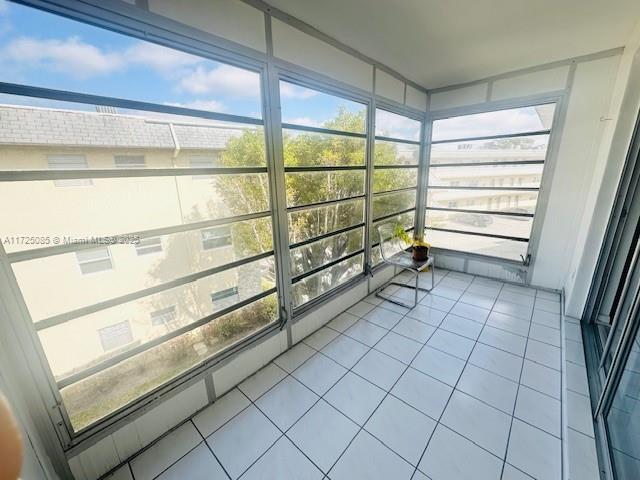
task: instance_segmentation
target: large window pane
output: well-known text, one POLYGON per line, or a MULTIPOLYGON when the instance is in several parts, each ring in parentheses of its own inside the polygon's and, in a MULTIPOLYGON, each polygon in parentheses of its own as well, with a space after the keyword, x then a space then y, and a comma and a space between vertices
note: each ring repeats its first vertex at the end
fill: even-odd
POLYGON ((419 161, 419 155, 420 147, 419 145, 395 142, 376 140, 375 145, 374 165, 418 165, 419 161))
POLYGON ((319 127, 347 132, 360 133, 365 133, 366 127, 366 109, 365 105, 287 82, 281 81, 280 87, 282 122, 304 126, 319 127))
POLYGON ((542 177, 543 165, 539 164, 529 165, 505 165, 450 167, 430 168, 429 186, 472 187, 539 187, 542 177))
POLYGON ((283 134, 284 150, 284 162, 286 166, 343 166, 360 165, 365 166, 365 151, 366 139, 312 132, 307 132, 291 130, 285 130, 283 134))
POLYGON ((428 210, 426 216, 426 226, 429 227, 497 235, 529 239, 531 228, 533 221, 532 217, 481 214, 477 213, 434 211, 428 210))
POLYGON ((434 121, 433 126, 432 141, 487 136, 526 133, 550 129, 552 124, 556 104, 541 105, 480 113, 471 115, 458 116, 434 121))
POLYGON ((300 210, 289 213, 289 231, 290 243, 294 244, 344 228, 364 222, 364 199, 357 199, 355 200, 341 202, 329 205, 300 210))
POLYGON ((546 157, 549 135, 539 135, 535 136, 527 136, 511 137, 499 139, 466 141, 436 144, 432 145, 430 160, 430 164, 485 163, 536 161, 544 161, 546 157))
POLYGON ((363 255, 359 254, 313 275, 309 276, 293 285, 294 303, 296 307, 301 305, 317 297, 355 277, 363 271, 363 255))
POLYGON ((347 255, 363 249, 364 232, 364 228, 359 228, 351 231, 338 234, 291 250, 291 264, 292 276, 300 275, 347 255))
MULTIPOLYGON (((257 73, 120 34, 13 3, 3 2, 2 25, 0 68, 5 82, 155 103, 211 111, 230 113, 261 118, 260 79, 257 73)), ((87 110, 95 110, 94 106, 87 106, 87 110)))
POLYGON ((494 211, 516 213, 528 213, 533 214, 537 203, 538 191, 496 190, 475 190, 453 189, 433 189, 429 191, 427 198, 427 207, 433 207, 472 210, 494 211))
POLYGON ((404 116, 377 108, 375 121, 376 125, 376 136, 415 141, 420 141, 421 122, 404 116))
POLYGON ((214 320, 203 326, 144 352, 101 372, 63 389, 61 393, 75 430, 80 430, 184 372, 277 319, 278 312, 276 295, 273 294, 240 309, 214 320))
POLYGON ((365 173, 363 169, 356 171, 331 171, 296 173, 286 173, 287 203, 289 207, 300 206, 363 195, 365 186, 365 173))
POLYGON ((417 186, 417 178, 418 172, 417 168, 410 168, 392 169, 387 168, 383 169, 375 169, 373 177, 373 191, 376 193, 406 188, 417 186))
POLYGON ((73 319, 61 324, 39 331, 39 336, 53 373, 58 379, 83 370, 91 365, 105 360, 114 354, 129 350, 230 306, 258 294, 275 286, 275 270, 273 256, 203 278, 196 281, 73 319), (100 342, 100 330, 126 320, 130 325, 131 331, 130 342, 119 344, 117 349, 104 350, 100 342), (176 313, 169 322, 159 325, 151 319, 155 313, 173 307, 176 313), (214 294, 235 288, 235 294, 232 302, 224 302, 214 294))
POLYGON ((416 193, 414 190, 381 195, 374 197, 373 202, 373 218, 376 219, 394 213, 409 209, 415 207, 416 193))
POLYGON ((519 261, 527 255, 527 242, 523 242, 473 235, 445 232, 426 229, 425 239, 435 247, 457 251, 461 251, 519 261))
POLYGON ((89 274, 83 266, 98 264, 83 262, 79 254, 91 253, 100 249, 88 249, 15 263, 13 268, 33 320, 39 320, 178 279, 185 276, 223 265, 271 250, 272 244, 271 219, 267 217, 259 219, 210 228, 160 236, 153 252, 139 256, 137 249, 138 243, 114 244, 100 248, 106 252, 109 268, 97 270, 89 274), (212 238, 208 236, 217 232, 225 235, 212 238))

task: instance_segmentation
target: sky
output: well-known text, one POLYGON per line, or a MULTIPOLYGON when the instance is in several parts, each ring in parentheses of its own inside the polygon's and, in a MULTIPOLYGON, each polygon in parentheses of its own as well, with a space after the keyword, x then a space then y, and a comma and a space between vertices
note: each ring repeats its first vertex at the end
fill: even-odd
MULTIPOLYGON (((0 0, 0 81, 125 99, 261 118, 260 78, 257 73, 196 56, 28 7, 0 0)), ((309 126, 321 126, 336 115, 341 106, 352 112, 364 110, 364 105, 281 81, 281 101, 283 122, 309 126)), ((433 136, 437 139, 541 129, 541 121, 534 108, 496 112, 483 120, 482 114, 471 117, 458 117, 435 122, 433 136)), ((379 110, 376 116, 376 134, 412 140, 419 140, 420 122, 379 110)), ((19 98, 0 94, 0 102, 67 108, 71 105, 39 99, 19 98)), ((81 106, 74 103, 73 109, 94 110, 94 106, 81 106)))

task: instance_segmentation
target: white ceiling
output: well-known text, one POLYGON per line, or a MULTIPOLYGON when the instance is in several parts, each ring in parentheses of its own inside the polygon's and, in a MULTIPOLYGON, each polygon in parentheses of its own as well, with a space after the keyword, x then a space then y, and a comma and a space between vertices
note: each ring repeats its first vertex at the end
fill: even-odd
POLYGON ((640 0, 266 0, 270 4, 299 19, 428 88, 435 88, 479 79, 488 76, 625 45, 640 17, 640 0))

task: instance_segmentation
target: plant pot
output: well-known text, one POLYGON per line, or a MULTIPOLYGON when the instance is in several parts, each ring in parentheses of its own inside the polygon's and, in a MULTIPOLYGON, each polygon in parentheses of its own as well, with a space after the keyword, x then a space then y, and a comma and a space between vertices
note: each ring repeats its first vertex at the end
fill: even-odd
POLYGON ((416 261, 424 261, 428 259, 429 247, 423 246, 413 246, 412 249, 412 258, 416 261))

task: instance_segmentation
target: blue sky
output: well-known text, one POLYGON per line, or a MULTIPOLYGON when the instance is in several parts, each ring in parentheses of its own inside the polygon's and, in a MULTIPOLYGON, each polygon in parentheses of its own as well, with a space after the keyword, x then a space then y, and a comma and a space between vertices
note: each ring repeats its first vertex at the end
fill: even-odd
MULTIPOLYGON (((192 55, 20 5, 0 0, 0 81, 170 105, 255 117, 261 117, 259 77, 256 73, 192 55)), ((353 111, 364 109, 363 105, 289 84, 281 83, 283 122, 317 126, 334 117, 341 106, 353 111)), ((413 138, 415 126, 406 119, 389 117, 381 134, 390 135, 397 131, 400 136, 413 138)), ((0 102, 82 109, 94 108, 33 99, 18 98, 0 94, 0 102)))

